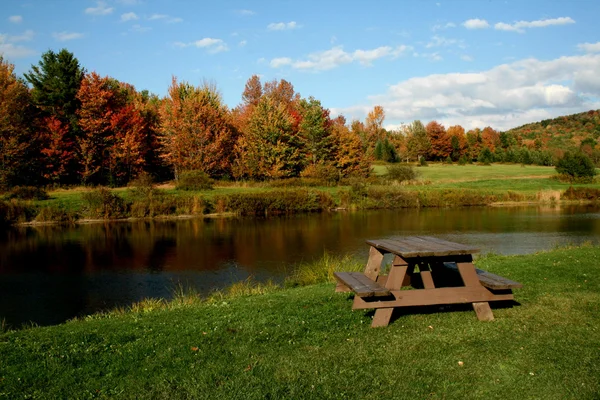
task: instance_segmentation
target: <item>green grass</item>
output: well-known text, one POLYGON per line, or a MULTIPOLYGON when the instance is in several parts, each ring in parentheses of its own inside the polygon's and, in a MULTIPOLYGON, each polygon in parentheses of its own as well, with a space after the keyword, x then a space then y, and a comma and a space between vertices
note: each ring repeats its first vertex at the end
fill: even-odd
POLYGON ((471 310, 448 312, 420 312, 397 315, 387 328, 370 329, 371 313, 352 310, 348 294, 334 293, 334 284, 324 283, 291 289, 257 291, 263 295, 213 297, 211 301, 177 301, 167 306, 162 302, 150 301, 127 312, 116 312, 51 327, 27 329, 0 334, 0 398, 118 398, 263 399, 267 398, 312 399, 347 398, 352 399, 413 398, 424 399, 599 399, 600 393, 600 247, 582 247, 532 255, 507 257, 489 256, 477 261, 477 266, 524 283, 524 288, 514 291, 519 307, 494 309, 495 322, 479 322, 471 310))

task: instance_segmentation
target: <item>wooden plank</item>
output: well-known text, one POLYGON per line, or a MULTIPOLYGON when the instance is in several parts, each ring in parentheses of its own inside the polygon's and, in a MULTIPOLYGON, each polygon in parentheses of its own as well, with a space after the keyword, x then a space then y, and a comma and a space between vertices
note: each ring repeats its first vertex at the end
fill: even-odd
POLYGON ((456 263, 457 267, 462 279, 465 286, 474 286, 481 287, 481 284, 477 275, 475 271, 474 265, 471 263, 456 263))
POLYGON ((494 320, 493 312, 492 311, 490 307, 488 302, 474 302, 472 305, 477 317, 480 321, 490 321, 494 320))
MULTIPOLYGON (((475 269, 476 273, 481 284, 482 285, 488 288, 496 290, 511 289, 517 288, 521 288, 524 286, 520 283, 503 277, 480 269, 475 269)), ((456 263, 446 262, 442 264, 447 268, 453 270, 458 271, 456 263)))
POLYGON ((488 290, 481 286, 473 286, 469 287, 460 287, 427 289, 396 291, 390 291, 396 300, 376 301, 366 301, 359 297, 355 297, 353 307, 353 309, 373 309, 395 307, 420 306, 469 303, 480 302, 499 301, 514 300, 513 294, 494 294, 488 290))
POLYGON ((453 242, 438 238, 427 236, 416 236, 416 237, 440 244, 445 246, 448 248, 461 252, 460 254, 469 254, 478 253, 480 250, 477 248, 466 245, 459 243, 453 242))
POLYGON ((367 240, 368 244, 376 248, 407 258, 439 256, 458 255, 469 254, 479 252, 479 249, 452 242, 437 238, 426 236, 409 236, 396 239, 389 239, 367 240))
POLYGON ((389 325, 390 320, 393 313, 393 308, 381 308, 376 310, 373 319, 371 326, 371 327, 375 328, 376 327, 385 327, 389 325))
POLYGON ((374 281, 376 281, 379 274, 381 270, 381 264, 383 260, 383 254, 376 248, 372 246, 369 252, 369 258, 367 264, 365 268, 364 273, 367 277, 374 281))
POLYGON ((336 279, 356 293, 359 297, 375 297, 388 296, 391 294, 389 290, 377 283, 371 280, 362 273, 358 272, 335 272, 334 276, 336 279))
POLYGON ((390 273, 386 282, 385 287, 389 289, 400 289, 403 285, 407 274, 408 265, 392 265, 390 269, 390 273))
POLYGON ((435 288, 432 277, 431 271, 422 271, 420 273, 424 288, 427 289, 431 289, 435 288))

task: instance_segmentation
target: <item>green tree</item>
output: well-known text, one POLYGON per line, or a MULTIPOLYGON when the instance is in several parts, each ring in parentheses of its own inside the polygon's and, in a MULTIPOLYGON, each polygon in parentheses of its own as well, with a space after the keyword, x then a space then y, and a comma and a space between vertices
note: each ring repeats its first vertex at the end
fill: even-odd
POLYGON ((412 124, 407 127, 408 140, 407 143, 407 149, 410 157, 418 160, 419 159, 428 157, 431 149, 431 143, 429 138, 425 127, 420 120, 415 120, 412 124))
POLYGON ((25 79, 32 85, 31 95, 33 104, 39 109, 42 123, 40 133, 43 148, 42 148, 44 171, 44 175, 57 182, 64 183, 74 183, 78 181, 79 177, 77 173, 79 161, 75 146, 79 133, 77 112, 81 105, 80 101, 77 97, 85 72, 74 55, 65 49, 56 53, 51 50, 43 53, 38 65, 32 65, 30 72, 24 74, 25 79))
POLYGON ((80 65, 75 56, 64 48, 60 52, 56 53, 50 50, 42 54, 42 57, 37 66, 33 64, 30 72, 24 74, 26 80, 33 86, 32 97, 34 104, 51 115, 58 116, 62 119, 73 122, 76 112, 80 106, 80 101, 77 96, 85 71, 80 65))
POLYGON ((269 96, 263 96, 254 109, 246 127, 236 145, 236 163, 233 174, 237 177, 246 177, 256 179, 271 179, 298 176, 302 166, 302 159, 300 149, 300 141, 294 130, 292 118, 288 111, 286 104, 269 96))
POLYGON ((578 178, 591 179, 596 175, 596 170, 594 165, 588 156, 581 152, 572 153, 567 151, 562 158, 557 163, 555 169, 560 174, 568 176, 572 181, 578 178))
POLYGON ((329 110, 324 109, 319 101, 311 97, 307 100, 302 98, 299 102, 299 111, 302 119, 299 125, 299 133, 305 153, 306 152, 309 164, 315 165, 319 163, 327 162, 331 160, 332 147, 331 126, 331 122, 329 118, 329 110))

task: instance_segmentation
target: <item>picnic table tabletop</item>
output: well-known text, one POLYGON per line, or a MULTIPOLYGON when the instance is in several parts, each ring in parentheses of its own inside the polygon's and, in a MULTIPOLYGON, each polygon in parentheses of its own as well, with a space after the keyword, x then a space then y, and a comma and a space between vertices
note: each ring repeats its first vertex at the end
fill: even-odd
POLYGON ((406 258, 423 257, 438 257, 454 255, 466 255, 480 252, 478 248, 433 237, 427 236, 409 236, 396 239, 389 239, 367 240, 366 242, 377 249, 392 253, 406 258))

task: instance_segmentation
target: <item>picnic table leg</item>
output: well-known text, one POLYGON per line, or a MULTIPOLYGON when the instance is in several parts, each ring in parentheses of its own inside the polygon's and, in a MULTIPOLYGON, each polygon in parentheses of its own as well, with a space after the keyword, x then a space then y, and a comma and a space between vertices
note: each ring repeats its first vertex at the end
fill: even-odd
POLYGON ((371 326, 371 327, 375 328, 376 327, 383 327, 388 326, 389 323, 393 312, 394 308, 378 308, 380 309, 376 309, 371 326))
MULTIPOLYGON (((385 288, 393 290, 398 290, 408 282, 407 279, 408 262, 398 256, 396 256, 391 266, 389 274, 385 283, 385 288)), ((388 326, 394 309, 392 308, 380 308, 376 310, 373 318, 372 327, 383 327, 388 326)))
MULTIPOLYGON (((457 263, 458 268, 464 284, 466 286, 481 286, 481 284, 478 277, 473 264, 471 263, 457 263)), ((476 302, 471 304, 472 305, 478 319, 482 321, 490 321, 494 320, 493 313, 489 305, 489 302, 476 302)))
POLYGON ((383 260, 383 254, 375 247, 371 246, 370 248, 368 261, 364 271, 364 275, 371 279, 371 280, 376 281, 381 269, 381 264, 383 260))

